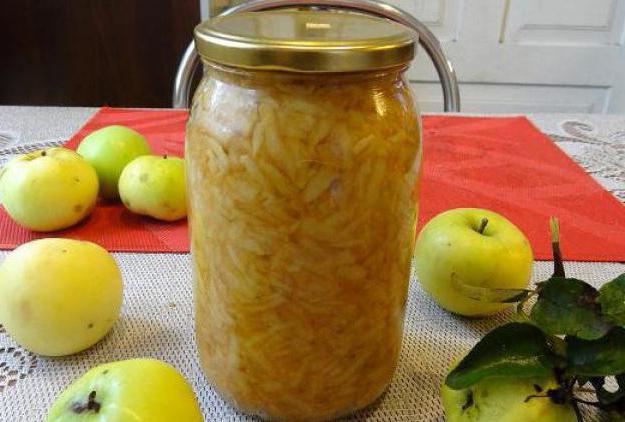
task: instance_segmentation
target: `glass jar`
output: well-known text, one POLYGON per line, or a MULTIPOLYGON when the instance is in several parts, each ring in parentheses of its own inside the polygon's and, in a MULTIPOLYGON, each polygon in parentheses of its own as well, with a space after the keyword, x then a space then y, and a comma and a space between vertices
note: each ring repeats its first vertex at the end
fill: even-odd
POLYGON ((195 94, 186 136, 187 175, 190 203, 191 248, 194 262, 196 339, 202 366, 208 380, 222 395, 244 411, 272 419, 302 421, 326 420, 366 407, 385 391, 394 373, 401 345, 404 313, 415 234, 420 156, 420 118, 403 74, 414 53, 414 41, 407 29, 384 20, 349 13, 282 11, 237 14, 208 21, 196 28, 196 45, 205 65, 204 77, 195 94))

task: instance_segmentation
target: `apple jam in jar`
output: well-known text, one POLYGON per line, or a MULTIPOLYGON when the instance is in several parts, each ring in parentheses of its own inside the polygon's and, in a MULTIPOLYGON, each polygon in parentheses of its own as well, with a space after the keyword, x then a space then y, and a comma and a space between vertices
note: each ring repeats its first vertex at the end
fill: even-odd
POLYGON ((227 399, 245 412, 276 420, 311 421, 331 419, 365 407, 382 394, 391 380, 400 350, 411 259, 414 245, 420 158, 420 119, 404 73, 414 54, 415 42, 409 30, 385 20, 347 13, 316 11, 279 11, 236 14, 207 21, 195 28, 196 45, 204 63, 204 77, 194 97, 186 138, 187 173, 194 279, 196 338, 202 367, 209 382, 227 399))

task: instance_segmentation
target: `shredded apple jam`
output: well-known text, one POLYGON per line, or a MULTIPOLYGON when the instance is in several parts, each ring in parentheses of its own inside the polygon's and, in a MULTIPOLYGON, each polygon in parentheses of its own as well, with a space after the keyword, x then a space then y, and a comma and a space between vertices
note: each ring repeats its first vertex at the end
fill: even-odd
POLYGON ((207 72, 196 93, 187 131, 186 148, 195 285, 196 335, 202 366, 209 381, 228 399, 247 412, 273 419, 303 421, 325 420, 361 409, 379 397, 391 380, 400 349, 410 264, 414 242, 420 155, 420 121, 401 68, 357 74, 314 75, 232 70, 205 63, 207 72))

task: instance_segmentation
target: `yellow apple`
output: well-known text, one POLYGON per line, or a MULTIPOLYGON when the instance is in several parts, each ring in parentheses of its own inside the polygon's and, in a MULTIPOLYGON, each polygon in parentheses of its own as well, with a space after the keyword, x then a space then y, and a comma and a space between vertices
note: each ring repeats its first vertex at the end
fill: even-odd
POLYGON ((32 352, 43 355, 56 356, 72 354, 90 347, 106 335, 118 318, 122 301, 122 281, 120 272, 112 256, 103 248, 90 242, 67 239, 47 238, 23 244, 8 255, 0 267, 0 319, 8 334, 18 343, 32 352))
POLYGON ((187 212, 184 160, 178 157, 149 155, 138 157, 125 167, 119 179, 119 190, 121 199, 125 206, 131 211, 138 214, 147 215, 160 220, 173 221, 186 217, 187 212))
POLYGON ((58 398, 49 411, 46 422, 75 422, 79 421, 108 422, 202 422, 203 418, 192 389, 180 373, 170 365, 154 359, 133 359, 104 364, 91 369, 67 388, 58 398))
POLYGON ((72 226, 90 214, 95 205, 98 191, 98 178, 92 166, 74 151, 58 147, 32 152, 15 158, 9 162, 0 174, 0 200, 10 217, 21 225, 32 230, 44 232, 63 229, 72 226))
POLYGON ((458 208, 441 213, 427 223, 418 236, 415 251, 415 263, 418 277, 423 287, 441 307, 451 312, 467 316, 481 316, 494 314, 511 305, 480 300, 466 291, 482 289, 491 290, 523 289, 527 287, 532 273, 533 259, 532 249, 525 235, 511 222, 499 214, 484 209, 468 208, 458 208))
POLYGON ((141 134, 130 128, 119 125, 114 125, 102 128, 91 133, 82 140, 77 149, 78 153, 94 166, 100 182, 100 195, 107 199, 118 199, 118 181, 123 168, 131 161, 139 156, 151 154, 150 148, 146 140, 141 134))
POLYGON ((577 418, 571 405, 565 405, 555 404, 547 397, 532 398, 526 401, 529 396, 545 394, 547 390, 557 388, 557 384, 554 379, 532 378, 493 378, 484 379, 467 389, 455 390, 443 385, 441 390, 442 400, 447 422, 526 422, 530 421, 551 422, 576 422, 577 418))

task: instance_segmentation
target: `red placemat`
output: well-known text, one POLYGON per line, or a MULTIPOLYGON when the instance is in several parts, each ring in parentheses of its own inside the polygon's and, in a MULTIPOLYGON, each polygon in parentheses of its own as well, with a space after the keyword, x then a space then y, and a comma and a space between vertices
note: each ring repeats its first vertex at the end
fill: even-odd
MULTIPOLYGON (((568 260, 605 261, 625 261, 625 207, 589 176, 551 141, 523 117, 503 118, 487 118, 444 116, 425 116, 424 121, 424 172, 421 191, 421 224, 445 209, 460 207, 482 207, 501 213, 521 227, 531 241, 537 259, 549 259, 550 255, 548 220, 551 215, 560 217, 564 253, 568 260)), ((119 204, 100 204, 87 220, 75 227, 51 234, 35 234, 16 226, 0 209, 0 248, 9 249, 29 240, 46 236, 61 236, 94 241, 112 251, 161 252, 188 252, 187 222, 164 223, 131 214, 119 204)), ((186 111, 172 110, 148 110, 103 108, 68 142, 67 147, 76 147, 85 135, 98 128, 112 124, 123 124, 136 129, 147 137, 156 154, 182 155, 186 111)))
POLYGON ((459 207, 472 207, 487 208, 502 214, 519 226, 530 240, 537 260, 551 260, 551 251, 549 228, 549 216, 559 217, 563 253, 566 260, 591 261, 625 261, 625 206, 606 190, 524 117, 500 118, 481 118, 436 116, 425 119, 424 177, 422 181, 420 222, 425 222, 444 210, 459 207))
MULTIPOLYGON (((77 225, 65 230, 49 233, 34 233, 15 224, 6 213, 4 209, 0 207, 0 249, 11 249, 27 241, 43 237, 65 237, 93 241, 110 251, 155 252, 189 252, 186 220, 170 223, 161 222, 157 220, 132 214, 119 202, 100 202, 89 217, 77 225)), ((148 140, 154 153, 182 156, 184 148, 184 133, 188 112, 180 110, 157 110, 115 109, 106 107, 99 110, 64 146, 75 149, 83 138, 94 130, 113 124, 119 124, 131 127, 143 134, 148 140)))

